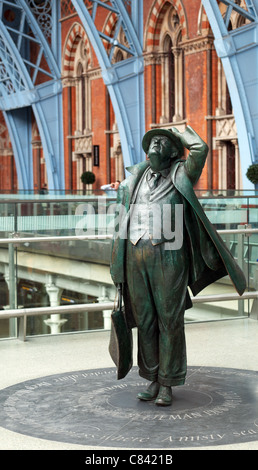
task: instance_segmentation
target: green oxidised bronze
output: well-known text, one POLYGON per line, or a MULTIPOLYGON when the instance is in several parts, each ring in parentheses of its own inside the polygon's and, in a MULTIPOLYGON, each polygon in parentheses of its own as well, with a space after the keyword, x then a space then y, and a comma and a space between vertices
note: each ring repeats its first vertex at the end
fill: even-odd
POLYGON ((127 169, 132 174, 120 184, 117 196, 116 224, 112 249, 111 266, 111 274, 114 284, 120 287, 123 295, 124 305, 113 317, 110 347, 110 353, 117 366, 119 379, 125 377, 132 366, 132 352, 131 329, 136 326, 138 330, 138 363, 140 376, 155 384, 137 397, 143 400, 156 399, 156 405, 171 405, 171 387, 184 384, 187 370, 184 325, 184 311, 192 306, 187 287, 196 295, 205 287, 228 274, 238 293, 242 295, 246 287, 246 281, 244 275, 213 226, 206 216, 195 194, 193 187, 199 179, 207 157, 208 147, 189 125, 182 134, 175 127, 170 130, 156 129, 147 132, 143 138, 143 149, 148 155, 148 160, 127 169), (176 207, 182 207, 182 216, 181 242, 175 245, 176 207), (169 238, 163 225, 165 220, 171 229, 169 238), (187 160, 181 160, 185 148, 189 150, 187 160))

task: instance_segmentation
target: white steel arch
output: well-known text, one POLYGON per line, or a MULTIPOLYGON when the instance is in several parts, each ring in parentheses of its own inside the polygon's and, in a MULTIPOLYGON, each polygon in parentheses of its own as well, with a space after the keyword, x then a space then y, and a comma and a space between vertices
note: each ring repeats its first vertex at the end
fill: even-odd
POLYGON ((238 2, 230 0, 222 0, 218 3, 217 0, 201 0, 209 20, 215 39, 214 44, 218 55, 222 62, 232 102, 237 127, 244 189, 253 189, 253 186, 246 177, 246 172, 249 165, 255 162, 258 163, 258 118, 257 107, 258 85, 258 0, 245 0, 245 8, 241 7, 238 2), (233 11, 237 11, 247 22, 240 27, 234 30, 229 31, 230 17, 233 11), (227 7, 223 16, 220 8, 220 3, 227 7))
POLYGON ((143 78, 144 66, 142 52, 142 46, 143 0, 137 0, 124 1, 120 0, 112 0, 108 3, 100 0, 95 0, 84 2, 80 0, 71 0, 81 20, 95 51, 102 70, 102 75, 109 92, 116 117, 119 132, 120 136, 123 156, 125 166, 132 165, 143 160, 144 156, 141 145, 141 141, 145 131, 144 94, 144 82, 143 78), (115 34, 111 37, 98 30, 95 23, 97 13, 99 8, 103 8, 114 14, 116 18, 115 34), (113 51, 117 47, 127 51, 129 58, 120 62, 112 64, 113 51), (122 28, 127 40, 127 46, 120 43, 118 37, 120 28, 122 28), (104 42, 109 43, 110 47, 105 49, 104 42), (128 3, 131 10, 131 17, 127 9, 128 3), (91 11, 86 7, 92 5, 91 11))

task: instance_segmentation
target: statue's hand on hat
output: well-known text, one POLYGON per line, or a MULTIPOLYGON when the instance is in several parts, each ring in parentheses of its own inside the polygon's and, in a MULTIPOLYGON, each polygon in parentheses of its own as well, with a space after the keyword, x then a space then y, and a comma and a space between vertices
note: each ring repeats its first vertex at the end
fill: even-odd
POLYGON ((177 128, 173 127, 172 126, 171 131, 176 138, 178 138, 183 146, 184 147, 188 149, 195 143, 196 139, 197 136, 199 141, 199 137, 192 127, 188 125, 182 134, 177 128))
POLYGON ((196 184, 201 174, 207 157, 208 151, 208 146, 194 130, 191 126, 187 126, 184 132, 180 133, 174 126, 171 130, 172 134, 179 140, 182 146, 186 148, 190 151, 185 162, 184 167, 187 174, 193 185, 196 184))

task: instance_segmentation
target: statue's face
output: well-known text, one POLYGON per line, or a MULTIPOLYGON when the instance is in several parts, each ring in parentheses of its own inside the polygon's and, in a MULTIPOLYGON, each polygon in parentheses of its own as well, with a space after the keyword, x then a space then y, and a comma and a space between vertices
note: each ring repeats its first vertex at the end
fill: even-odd
POLYGON ((163 135, 157 135, 152 138, 149 146, 148 155, 148 159, 150 160, 150 164, 151 168, 155 171, 160 171, 164 169, 169 168, 171 164, 171 159, 176 153, 177 155, 177 150, 172 141, 167 137, 163 135))

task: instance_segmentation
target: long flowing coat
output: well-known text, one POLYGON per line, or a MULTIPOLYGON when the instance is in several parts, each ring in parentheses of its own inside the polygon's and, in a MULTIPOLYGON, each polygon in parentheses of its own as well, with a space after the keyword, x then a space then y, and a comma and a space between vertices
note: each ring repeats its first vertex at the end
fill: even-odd
MULTIPOLYGON (((207 286, 228 274, 237 292, 242 295, 246 287, 246 281, 245 276, 214 227, 207 218, 197 198, 193 189, 201 174, 208 152, 207 146, 191 127, 187 127, 183 139, 183 144, 190 152, 186 160, 173 160, 169 176, 172 184, 182 196, 184 209, 184 215, 185 233, 187 237, 187 246, 189 257, 189 272, 188 285, 194 296, 207 286)), ((110 272, 114 283, 122 287, 127 325, 130 329, 136 326, 132 313, 130 299, 128 292, 127 283, 131 281, 126 278, 126 255, 127 237, 130 220, 130 207, 134 202, 136 188, 143 174, 149 165, 149 161, 145 161, 127 169, 131 175, 121 183, 118 190, 117 201, 116 223, 112 249, 110 272)), ((124 377, 132 366, 131 343, 127 348, 123 347, 129 342, 123 331, 121 337, 117 339, 120 346, 119 359, 114 360, 118 366, 120 377, 124 377)), ((186 309, 191 308, 192 304, 188 290, 186 290, 186 309)), ((111 345, 110 351, 115 347, 111 345)))

